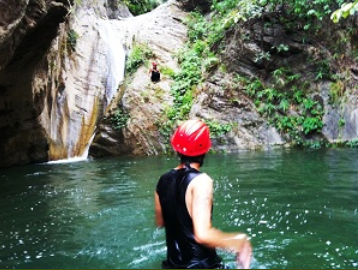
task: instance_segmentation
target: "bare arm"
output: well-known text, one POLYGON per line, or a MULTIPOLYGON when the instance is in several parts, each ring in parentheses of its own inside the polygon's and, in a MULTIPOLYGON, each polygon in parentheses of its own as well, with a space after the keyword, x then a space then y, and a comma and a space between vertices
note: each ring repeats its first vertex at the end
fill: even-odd
POLYGON ((165 226, 164 225, 164 223, 162 215, 162 211, 158 194, 156 191, 154 195, 155 205, 155 220, 156 226, 161 227, 165 226))
POLYGON ((217 247, 230 250, 238 254, 238 260, 243 268, 249 268, 251 257, 251 244, 246 234, 240 233, 226 233, 212 227, 211 218, 211 212, 213 201, 213 180, 205 174, 202 174, 191 182, 188 191, 191 193, 187 202, 188 209, 193 221, 195 238, 198 243, 206 245, 210 247, 217 247))

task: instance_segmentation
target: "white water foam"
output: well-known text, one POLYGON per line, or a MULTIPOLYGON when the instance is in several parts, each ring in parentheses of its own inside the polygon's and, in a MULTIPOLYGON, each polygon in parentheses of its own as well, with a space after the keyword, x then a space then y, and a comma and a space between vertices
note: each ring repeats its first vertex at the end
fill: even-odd
POLYGON ((53 164, 70 163, 75 162, 86 161, 88 158, 89 148, 95 136, 95 134, 93 134, 86 146, 86 147, 82 155, 83 156, 74 157, 70 157, 66 159, 56 160, 47 162, 46 164, 53 164))

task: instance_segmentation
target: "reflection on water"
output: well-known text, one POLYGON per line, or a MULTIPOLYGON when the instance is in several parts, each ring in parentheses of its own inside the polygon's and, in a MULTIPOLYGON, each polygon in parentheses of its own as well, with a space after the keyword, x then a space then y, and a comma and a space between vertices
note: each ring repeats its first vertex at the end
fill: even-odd
MULTIPOLYGON (((153 217, 153 191, 159 175, 178 163, 175 157, 132 157, 68 163, 34 165, 0 170, 0 268, 159 268, 165 254, 164 230, 155 228, 153 217)), ((314 151, 283 151, 249 152, 226 155, 208 155, 203 170, 215 179, 214 225, 226 231, 243 231, 250 234, 254 248, 253 268, 358 268, 358 154, 354 149, 333 149, 314 151)), ((230 267, 234 267, 234 258, 232 254, 218 251, 230 267)))

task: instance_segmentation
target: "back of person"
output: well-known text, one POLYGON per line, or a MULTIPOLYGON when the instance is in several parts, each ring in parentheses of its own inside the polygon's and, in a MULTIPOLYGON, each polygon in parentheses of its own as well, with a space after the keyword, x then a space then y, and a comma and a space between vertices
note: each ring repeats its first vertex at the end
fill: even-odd
POLYGON ((252 249, 249 237, 245 233, 235 232, 225 232, 212 226, 213 204, 213 195, 214 191, 213 180, 208 174, 198 172, 204 163, 204 159, 211 146, 210 133, 209 127, 202 121, 198 119, 184 121, 176 130, 171 138, 171 145, 178 155, 180 162, 177 167, 162 175, 159 180, 154 193, 155 219, 157 227, 164 227, 166 232, 167 260, 162 264, 162 268, 190 268, 203 269, 215 268, 222 269, 226 266, 221 264, 221 259, 216 253, 216 247, 235 252, 237 264, 239 268, 249 269, 252 255, 252 249))
POLYGON ((159 68, 158 68, 156 63, 154 61, 152 64, 152 67, 149 71, 149 75, 152 82, 159 82, 160 80, 161 75, 160 72, 159 68))
POLYGON ((221 264, 221 259, 217 254, 215 248, 209 248, 196 242, 193 231, 193 224, 185 203, 185 195, 188 186, 193 179, 201 173, 187 165, 185 168, 177 170, 173 169, 161 176, 156 189, 159 196, 162 207, 163 217, 165 223, 167 248, 167 261, 163 262, 162 268, 192 268, 199 269, 220 268, 221 264))

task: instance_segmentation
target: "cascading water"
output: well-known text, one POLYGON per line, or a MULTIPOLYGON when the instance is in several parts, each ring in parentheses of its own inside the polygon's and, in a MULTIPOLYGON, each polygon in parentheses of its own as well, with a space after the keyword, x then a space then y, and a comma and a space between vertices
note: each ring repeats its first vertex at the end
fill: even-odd
POLYGON ((105 106, 109 106, 108 105, 116 92, 117 92, 119 86, 123 81, 124 77, 125 65, 125 52, 122 41, 117 31, 110 20, 99 20, 99 31, 100 35, 107 47, 106 57, 107 67, 108 68, 107 72, 106 91, 105 93, 106 97, 106 101, 105 106))
MULTIPOLYGON (((97 44, 96 56, 91 56, 87 57, 83 64, 82 69, 92 64, 88 62, 94 59, 103 59, 103 61, 98 61, 99 65, 94 68, 97 74, 86 79, 99 88, 104 86, 99 83, 99 79, 105 79, 105 90, 100 98, 103 102, 99 113, 103 113, 117 92, 119 87, 122 83, 124 78, 125 64, 125 52, 119 30, 114 27, 112 22, 108 20, 97 19, 97 34, 96 38, 99 38, 98 42, 93 42, 93 40, 86 40, 83 44, 97 44)), ((68 157, 64 159, 49 162, 56 163, 82 161, 87 159, 90 146, 95 135, 94 133, 89 139, 88 133, 95 132, 96 128, 91 126, 97 117, 92 117, 90 114, 95 112, 90 112, 85 108, 78 114, 78 107, 82 106, 91 95, 81 98, 77 95, 74 100, 78 106, 73 109, 72 116, 68 125, 72 127, 69 132, 72 135, 68 135, 69 141, 65 139, 63 145, 68 147, 68 157), (76 149, 76 153, 83 153, 78 156, 70 155, 74 152, 72 147, 80 145, 80 149, 76 149), (86 120, 87 131, 83 132, 83 123, 82 119, 86 120)), ((50 132, 54 136, 63 133, 56 131, 59 125, 55 124, 55 129, 50 132)), ((82 39, 86 39, 86 32, 80 32, 82 35, 82 39)), ((73 91, 66 94, 74 97, 73 91)), ((54 119, 58 119, 58 115, 54 114, 54 119)), ((79 51, 84 47, 79 47, 79 51)), ((95 96, 99 93, 95 91, 95 96)), ((79 73, 77 70, 73 72, 79 73)), ((69 101, 72 98, 68 97, 69 101)), ((85 49, 83 53, 87 52, 85 49)))
POLYGON ((67 159, 64 159, 52 161, 47 162, 47 164, 57 164, 61 163, 74 162, 83 161, 88 159, 88 155, 90 146, 95 136, 95 134, 93 134, 90 140, 86 145, 86 148, 84 150, 82 155, 80 156, 75 157, 71 157, 67 159))

